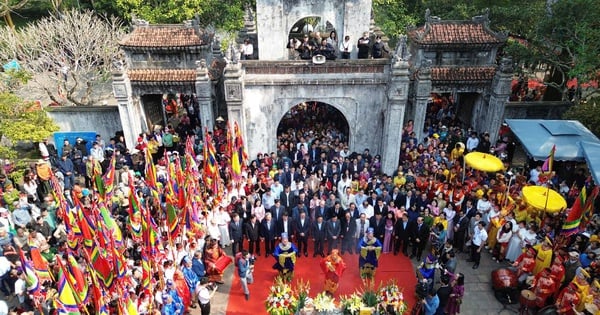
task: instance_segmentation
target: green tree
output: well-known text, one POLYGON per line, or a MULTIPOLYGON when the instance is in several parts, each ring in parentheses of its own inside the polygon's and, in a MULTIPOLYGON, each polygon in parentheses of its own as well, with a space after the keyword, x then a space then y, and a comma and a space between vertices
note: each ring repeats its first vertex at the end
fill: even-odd
MULTIPOLYGON (((33 102, 28 102, 11 93, 4 92, 0 94, 0 138, 4 138, 8 140, 12 143, 23 141, 39 142, 47 138, 54 132, 60 129, 39 105, 33 102)), ((0 158, 13 158, 17 155, 13 146, 0 146, 0 158)))
POLYGON ((117 0, 116 2, 94 1, 95 6, 104 10, 112 12, 120 12, 121 16, 126 20, 130 20, 134 16, 152 23, 180 23, 198 16, 202 26, 214 25, 217 29, 222 29, 228 31, 237 31, 243 27, 243 18, 246 5, 255 6, 255 0, 173 0, 167 1, 155 0, 151 1, 137 0, 117 0), (115 9, 110 8, 112 3, 115 9))
POLYGON ((582 101, 578 104, 571 107, 563 114, 563 119, 573 120, 577 120, 579 121, 594 134, 598 137, 600 137, 600 95, 596 94, 595 96, 588 99, 582 101))

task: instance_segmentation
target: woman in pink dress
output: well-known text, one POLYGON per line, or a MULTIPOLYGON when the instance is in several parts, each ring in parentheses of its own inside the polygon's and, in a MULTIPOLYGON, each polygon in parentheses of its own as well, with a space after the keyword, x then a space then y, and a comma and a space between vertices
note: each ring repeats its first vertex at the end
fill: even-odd
POLYGON ((254 203, 254 206, 252 210, 252 214, 253 214, 256 216, 257 220, 257 222, 262 222, 266 212, 261 200, 260 199, 256 199, 254 203))
POLYGON ((392 243, 393 236, 393 232, 395 221, 395 216, 394 212, 388 211, 385 221, 385 230, 383 244, 382 252, 387 253, 392 252, 392 248, 393 242, 392 243))

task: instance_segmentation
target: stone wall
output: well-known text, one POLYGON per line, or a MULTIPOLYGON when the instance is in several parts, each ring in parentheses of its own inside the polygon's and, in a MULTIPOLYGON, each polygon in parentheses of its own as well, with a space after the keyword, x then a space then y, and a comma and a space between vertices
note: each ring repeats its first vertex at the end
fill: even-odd
POLYGON ((48 114, 60 128, 60 131, 88 131, 95 132, 107 140, 115 134, 115 132, 123 130, 117 106, 101 106, 79 107, 70 106, 68 107, 47 107, 46 109, 48 114))
POLYGON ((504 115, 504 119, 562 119, 563 113, 571 107, 573 103, 567 102, 549 102, 547 101, 543 102, 507 102, 506 105, 504 115))

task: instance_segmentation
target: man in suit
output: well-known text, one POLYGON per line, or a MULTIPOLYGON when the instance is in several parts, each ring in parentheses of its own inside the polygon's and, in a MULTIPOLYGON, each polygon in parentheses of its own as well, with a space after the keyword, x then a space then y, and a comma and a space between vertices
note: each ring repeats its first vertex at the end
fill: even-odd
POLYGON ((413 259, 416 255, 417 261, 421 261, 422 252, 426 246, 429 236, 430 231, 427 225, 423 223, 423 217, 418 217, 416 223, 413 227, 411 235, 412 245, 412 255, 409 257, 413 259))
POLYGON ((402 218, 395 223, 394 230, 395 239, 393 252, 396 256, 400 250, 402 244, 402 253, 406 256, 408 256, 408 244, 410 240, 410 235, 412 227, 410 223, 406 214, 403 214, 402 218))
POLYGON ((261 223, 260 234, 260 240, 265 242, 265 258, 272 254, 274 249, 277 232, 276 223, 272 218, 271 213, 265 213, 265 217, 261 223))
POLYGON ((236 211, 238 214, 241 220, 245 223, 247 223, 250 219, 252 211, 252 206, 250 202, 248 201, 246 196, 241 196, 240 200, 236 205, 236 211))
POLYGON ((327 215, 327 210, 325 206, 325 201, 321 199, 319 202, 319 205, 316 207, 311 219, 316 222, 316 218, 321 215, 324 219, 327 215))
POLYGON ((328 255, 331 254, 332 249, 338 249, 339 245, 339 241, 341 233, 341 225, 339 220, 337 216, 333 216, 327 221, 326 226, 328 246, 328 255))
POLYGON ((371 196, 367 198, 367 203, 373 207, 375 207, 376 204, 377 206, 377 198, 378 200, 377 193, 374 191, 372 191, 371 194, 371 196))
POLYGON ((270 208, 270 212, 273 220, 275 220, 275 222, 279 221, 280 218, 281 220, 282 215, 285 210, 281 205, 281 203, 279 199, 276 199, 274 205, 270 208))
POLYGON ((416 199, 413 195, 413 194, 412 190, 408 190, 406 194, 401 199, 400 204, 397 205, 397 207, 403 206, 406 208, 404 209, 409 209, 414 205, 415 205, 417 200, 416 199))
POLYGON ((453 225, 454 232, 453 247, 459 252, 463 251, 466 240, 467 231, 469 226, 469 218, 462 210, 458 210, 458 215, 455 216, 454 221, 454 227, 453 225))
POLYGON ((346 211, 341 223, 341 233, 340 237, 342 238, 342 244, 341 251, 342 255, 347 251, 352 255, 355 247, 355 241, 354 237, 356 233, 356 222, 352 215, 349 211, 346 211))
POLYGON ((284 212, 281 218, 277 223, 277 234, 279 237, 282 233, 286 233, 291 238, 295 237, 294 236, 292 219, 290 218, 289 217, 287 212, 284 212))
POLYGON ((370 226, 370 222, 367 218, 365 213, 361 213, 358 219, 354 220, 356 221, 356 232, 354 237, 357 241, 358 240, 362 239, 365 235, 370 226))
POLYGON ((370 218, 370 227, 373 228, 375 237, 382 242, 384 237, 385 229, 385 220, 384 220, 382 215, 379 213, 380 214, 376 214, 370 218))
POLYGON ((386 217, 387 216, 388 208, 386 204, 384 202, 382 198, 378 198, 375 206, 374 207, 374 213, 377 214, 381 214, 382 217, 386 217))
POLYGON ((311 164, 314 165, 319 163, 321 152, 320 148, 317 147, 316 143, 313 143, 308 153, 309 155, 309 159, 311 164))
POLYGON ((298 220, 293 220, 294 224, 294 230, 296 234, 297 243, 299 254, 298 258, 302 253, 306 257, 308 257, 308 245, 307 241, 310 234, 311 222, 305 211, 301 211, 298 220))
POLYGON ((279 197, 281 204, 285 209, 288 213, 291 213, 292 208, 296 206, 298 204, 295 200, 296 197, 292 191, 291 192, 290 186, 285 186, 283 191, 279 197))
POLYGON ((333 207, 329 209, 327 216, 327 220, 329 221, 330 220, 334 217, 337 217, 338 220, 342 218, 344 215, 343 210, 340 203, 336 201, 333 207))
POLYGON ((323 244, 325 241, 327 234, 325 224, 323 217, 319 215, 313 225, 313 228, 311 233, 314 243, 314 250, 313 257, 316 257, 317 254, 325 257, 323 249, 323 244))
POLYGON ((297 203, 297 206, 293 207, 293 209, 291 211, 293 220, 297 220, 299 217, 300 212, 308 212, 308 210, 307 206, 301 201, 297 203))
POLYGON ((255 215, 251 215, 249 222, 245 223, 245 228, 244 233, 249 243, 249 252, 254 255, 255 254, 260 256, 260 226, 255 215))
POLYGON ((238 213, 233 213, 233 218, 231 222, 230 220, 229 227, 229 233, 232 245, 231 250, 232 248, 232 256, 234 256, 243 249, 243 223, 240 219, 238 213))

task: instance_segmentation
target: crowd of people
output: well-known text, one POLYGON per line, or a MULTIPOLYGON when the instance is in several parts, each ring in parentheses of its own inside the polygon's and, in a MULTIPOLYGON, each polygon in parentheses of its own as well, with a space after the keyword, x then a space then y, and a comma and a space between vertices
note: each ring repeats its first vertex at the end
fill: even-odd
POLYGON ((355 44, 347 34, 342 40, 339 39, 335 30, 332 30, 324 39, 320 32, 312 32, 303 35, 302 39, 290 38, 287 47, 289 51, 289 57, 292 59, 298 59, 309 60, 318 55, 325 57, 328 60, 334 60, 338 58, 345 59, 350 59, 352 54, 356 49, 358 59, 366 59, 371 58, 378 59, 390 54, 388 47, 382 40, 381 36, 377 35, 373 38, 369 32, 364 32, 362 37, 357 40, 355 44))
MULTIPOLYGON (((423 285, 418 294, 425 314, 458 314, 464 293, 464 275, 455 272, 460 253, 466 253, 473 269, 478 269, 483 251, 489 251, 498 263, 509 263, 522 288, 533 292, 537 309, 553 304, 562 314, 574 314, 600 301, 597 258, 600 250, 596 217, 581 227, 581 232, 570 236, 561 232, 565 212, 551 215, 529 207, 519 194, 526 185, 549 185, 563 193, 571 205, 582 188, 593 190, 591 182, 571 165, 558 166, 554 174, 545 174, 537 167, 517 175, 508 172, 490 174, 463 167, 462 156, 470 151, 493 152, 500 155, 507 150, 508 129, 503 125, 499 142, 492 146, 488 134, 462 128, 446 116, 431 120, 422 139, 416 139, 411 121, 403 128, 400 164, 392 174, 382 173, 380 158, 369 151, 351 152, 345 134, 332 122, 290 127, 279 134, 277 152, 260 154, 248 160, 239 180, 234 180, 227 171, 228 131, 218 127, 210 134, 217 152, 215 164, 220 165, 220 196, 206 186, 201 195, 205 206, 196 222, 201 228, 182 233, 174 240, 169 237, 167 191, 149 187, 148 163, 155 165, 157 180, 167 186, 171 163, 191 163, 186 158, 192 153, 197 163, 204 163, 199 146, 188 148, 182 139, 196 135, 197 130, 183 114, 175 126, 157 127, 151 133, 141 135, 131 151, 120 134, 105 143, 99 135, 88 153, 81 138, 73 146, 67 141, 62 144, 62 156, 48 140, 40 144, 41 159, 23 171, 23 180, 18 180, 8 164, 0 175, 0 289, 6 296, 17 295, 18 311, 50 310, 54 304, 36 300, 29 294, 20 252, 31 260, 38 255, 52 267, 67 262, 69 255, 78 254, 69 248, 69 229, 62 215, 56 189, 63 190, 67 205, 91 211, 98 197, 98 184, 94 175, 114 168, 114 186, 109 211, 123 231, 127 269, 125 289, 138 313, 180 314, 198 305, 203 314, 210 314, 210 299, 223 279, 224 268, 233 263, 240 278, 246 299, 250 299, 253 263, 258 256, 274 257, 281 276, 292 277, 295 260, 322 256, 329 292, 333 294, 345 267, 338 258, 356 256, 363 278, 372 276, 382 255, 404 255, 422 262, 416 272, 423 285), (162 246, 153 261, 153 288, 149 292, 142 284, 144 259, 132 228, 133 194, 142 200, 156 223, 162 246), (442 285, 434 291, 437 273, 442 285), (58 187, 51 182, 55 177, 58 187)), ((42 283, 49 301, 56 292, 56 281, 42 283)))

